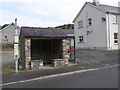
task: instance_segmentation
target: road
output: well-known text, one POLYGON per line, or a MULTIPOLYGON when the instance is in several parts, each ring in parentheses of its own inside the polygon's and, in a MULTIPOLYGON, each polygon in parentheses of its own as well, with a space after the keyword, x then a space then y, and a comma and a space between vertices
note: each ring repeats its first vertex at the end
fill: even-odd
POLYGON ((3 88, 118 88, 118 67, 113 67, 111 68, 103 69, 95 71, 87 72, 79 74, 75 74, 64 76, 50 78, 46 79, 42 79, 28 82, 25 82, 14 84, 3 86, 3 88))

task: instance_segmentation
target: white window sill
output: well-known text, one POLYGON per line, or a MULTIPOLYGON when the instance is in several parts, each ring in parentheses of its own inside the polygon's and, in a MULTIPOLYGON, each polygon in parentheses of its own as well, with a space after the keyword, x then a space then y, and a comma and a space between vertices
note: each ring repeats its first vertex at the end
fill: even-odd
POLYGON ((81 44, 85 42, 79 42, 77 43, 81 43, 81 44))
POLYGON ((118 43, 114 43, 114 45, 120 45, 118 43))
POLYGON ((80 27, 77 29, 82 29, 84 27, 80 27))
POLYGON ((114 23, 112 24, 118 25, 118 23, 114 23))

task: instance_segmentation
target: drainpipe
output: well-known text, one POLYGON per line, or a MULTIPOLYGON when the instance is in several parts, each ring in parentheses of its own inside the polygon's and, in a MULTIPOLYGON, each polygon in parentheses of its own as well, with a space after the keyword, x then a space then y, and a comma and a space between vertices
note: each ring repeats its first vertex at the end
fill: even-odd
POLYGON ((109 16, 110 14, 108 12, 108 34, 109 44, 108 42, 109 46, 108 44, 109 48, 110 50, 110 39, 111 41, 110 36, 110 17, 109 16))
POLYGON ((88 49, 88 33, 87 35, 88 27, 88 12, 86 10, 86 29, 87 27, 86 34, 87 38, 86 39, 86 45, 88 49))

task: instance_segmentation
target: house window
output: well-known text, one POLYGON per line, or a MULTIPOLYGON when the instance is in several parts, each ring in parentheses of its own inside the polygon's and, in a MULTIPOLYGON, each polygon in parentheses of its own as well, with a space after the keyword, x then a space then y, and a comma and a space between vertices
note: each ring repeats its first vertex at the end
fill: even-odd
POLYGON ((4 41, 8 41, 8 37, 6 36, 4 36, 4 41))
POLYGON ((7 36, 4 37, 7 38, 7 36))
POLYGON ((78 24, 78 28, 83 28, 83 21, 79 21, 78 24))
POLYGON ((118 42, 118 33, 114 33, 114 43, 117 44, 118 42))
POLYGON ((88 20, 88 26, 92 26, 92 19, 90 17, 88 20))
POLYGON ((83 43, 83 36, 79 36, 79 42, 82 43, 83 43))
POLYGON ((117 15, 114 15, 113 18, 113 23, 117 23, 117 15))

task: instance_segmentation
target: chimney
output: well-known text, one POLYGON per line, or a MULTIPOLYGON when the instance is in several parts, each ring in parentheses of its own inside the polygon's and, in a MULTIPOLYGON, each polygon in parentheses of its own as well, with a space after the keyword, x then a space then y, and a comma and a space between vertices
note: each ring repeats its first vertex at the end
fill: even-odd
POLYGON ((17 18, 15 18, 15 28, 17 28, 17 18))
POLYGON ((93 4, 96 6, 99 6, 99 0, 93 0, 93 4))
POLYGON ((15 35, 17 35, 18 34, 17 29, 17 18, 15 18, 15 35))

